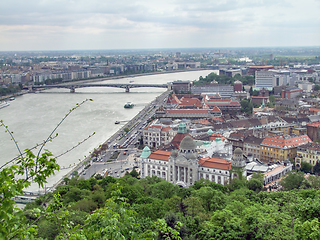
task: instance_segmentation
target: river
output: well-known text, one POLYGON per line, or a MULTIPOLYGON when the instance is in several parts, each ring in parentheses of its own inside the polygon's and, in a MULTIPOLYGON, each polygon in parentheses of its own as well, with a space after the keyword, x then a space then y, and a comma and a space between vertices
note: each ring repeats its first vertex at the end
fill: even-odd
MULTIPOLYGON (((69 110, 86 99, 93 99, 93 101, 89 101, 71 113, 57 130, 58 136, 53 141, 48 143, 44 148, 51 151, 55 156, 66 151, 74 146, 94 132, 97 133, 95 135, 72 151, 58 158, 58 162, 63 169, 48 179, 47 187, 51 186, 68 172, 71 170, 71 166, 73 166, 86 157, 95 148, 104 142, 121 127, 121 124, 115 126, 114 121, 129 120, 166 89, 160 88, 138 88, 130 89, 130 93, 125 93, 125 89, 115 88, 104 88, 88 88, 76 89, 76 93, 71 93, 66 89, 52 89, 36 94, 27 94, 18 97, 13 101, 10 102, 10 106, 0 109, 0 117, 12 132, 21 150, 32 147, 46 139, 52 131, 69 110), (123 105, 127 102, 132 102, 136 105, 131 109, 124 109, 123 105)), ((127 83, 134 80, 133 83, 156 84, 161 84, 178 80, 197 80, 201 76, 206 77, 213 70, 204 70, 200 71, 195 71, 163 74, 142 76, 103 81, 106 83, 127 83)), ((18 155, 17 149, 9 134, 5 132, 4 128, 0 129, 0 163, 1 165, 10 160, 18 155)), ((37 186, 32 185, 28 191, 37 191, 37 186)))

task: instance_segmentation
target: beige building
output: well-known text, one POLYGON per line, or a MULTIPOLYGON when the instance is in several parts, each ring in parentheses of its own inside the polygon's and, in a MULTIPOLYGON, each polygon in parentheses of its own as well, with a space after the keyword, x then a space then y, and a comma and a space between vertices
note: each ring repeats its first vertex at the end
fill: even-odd
POLYGON ((314 166, 320 159, 320 144, 318 143, 307 143, 309 144, 302 145, 297 148, 297 155, 295 159, 295 166, 300 169, 302 161, 303 162, 306 162, 311 164, 314 166))
POLYGON ((252 155, 253 158, 257 158, 260 159, 260 145, 263 140, 263 139, 252 136, 248 136, 250 137, 246 137, 243 141, 243 152, 246 156, 251 155, 252 155))
POLYGON ((165 126, 156 124, 155 125, 147 126, 143 131, 143 137, 144 145, 149 147, 152 148, 157 148, 161 145, 165 145, 170 143, 174 137, 175 133, 169 126, 165 126))

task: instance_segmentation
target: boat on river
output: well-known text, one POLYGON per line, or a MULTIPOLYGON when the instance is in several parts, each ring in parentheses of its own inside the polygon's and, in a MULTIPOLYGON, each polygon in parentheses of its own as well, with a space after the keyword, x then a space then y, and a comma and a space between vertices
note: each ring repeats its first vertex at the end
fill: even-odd
POLYGON ((10 105, 10 103, 3 101, 5 102, 0 102, 0 109, 6 107, 10 105))
POLYGON ((133 108, 134 106, 134 104, 130 102, 127 102, 124 106, 124 108, 133 108))

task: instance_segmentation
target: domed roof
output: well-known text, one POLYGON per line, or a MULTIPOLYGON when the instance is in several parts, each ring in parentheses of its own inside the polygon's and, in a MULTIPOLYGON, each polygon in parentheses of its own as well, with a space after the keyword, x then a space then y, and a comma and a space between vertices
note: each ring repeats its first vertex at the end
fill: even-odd
POLYGON ((218 137, 214 140, 217 142, 222 142, 220 137, 218 137))
POLYGON ((234 151, 234 154, 243 154, 242 150, 240 148, 236 148, 234 151))
POLYGON ((194 141, 190 136, 185 136, 187 137, 184 137, 180 144, 180 147, 178 148, 185 150, 189 150, 196 149, 196 145, 194 141))
POLYGON ((171 156, 175 158, 178 156, 178 151, 177 150, 173 150, 171 153, 171 156))
POLYGON ((186 124, 182 122, 181 124, 180 122, 178 129, 178 133, 187 133, 187 129, 186 124))
POLYGON ((150 156, 151 152, 150 148, 147 146, 145 146, 140 157, 141 158, 148 158, 150 156))

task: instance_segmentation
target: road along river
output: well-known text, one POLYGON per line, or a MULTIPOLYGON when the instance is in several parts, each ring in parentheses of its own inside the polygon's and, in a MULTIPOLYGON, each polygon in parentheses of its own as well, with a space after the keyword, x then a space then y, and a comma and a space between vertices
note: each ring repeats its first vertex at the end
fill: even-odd
MULTIPOLYGON (((70 109, 74 107, 79 103, 86 99, 93 99, 93 102, 87 102, 71 114, 57 130, 58 136, 54 141, 47 144, 45 148, 51 151, 55 156, 66 151, 76 145, 95 131, 95 135, 74 150, 57 159, 62 169, 53 176, 48 179, 47 187, 51 186, 61 178, 86 156, 116 132, 122 125, 114 125, 115 121, 123 121, 131 119, 149 103, 166 90, 162 88, 138 88, 130 89, 130 93, 125 93, 125 89, 111 88, 90 88, 76 89, 76 93, 70 93, 68 89, 52 89, 36 94, 26 94, 17 98, 10 102, 10 106, 0 109, 0 117, 13 133, 14 136, 22 150, 32 147, 46 139, 51 132, 70 109), (131 109, 124 109, 124 104, 128 102, 132 102, 136 105, 131 109)), ((107 83, 119 83, 162 84, 178 80, 197 80, 201 76, 206 77, 213 70, 196 71, 142 76, 104 81, 107 83)), ((19 155, 15 145, 8 134, 3 127, 0 131, 0 163, 1 165, 19 155)), ((32 185, 28 191, 38 191, 37 185, 32 185)))

